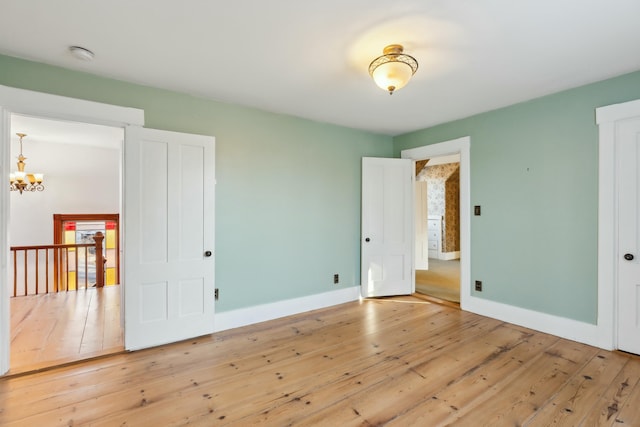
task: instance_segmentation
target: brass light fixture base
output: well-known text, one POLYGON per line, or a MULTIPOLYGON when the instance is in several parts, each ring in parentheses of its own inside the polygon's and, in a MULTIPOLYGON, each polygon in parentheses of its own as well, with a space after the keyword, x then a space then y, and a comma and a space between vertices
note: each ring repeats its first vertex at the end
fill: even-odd
POLYGON ((387 45, 383 50, 383 54, 386 55, 396 54, 397 55, 402 54, 404 49, 402 45, 398 44, 387 45))

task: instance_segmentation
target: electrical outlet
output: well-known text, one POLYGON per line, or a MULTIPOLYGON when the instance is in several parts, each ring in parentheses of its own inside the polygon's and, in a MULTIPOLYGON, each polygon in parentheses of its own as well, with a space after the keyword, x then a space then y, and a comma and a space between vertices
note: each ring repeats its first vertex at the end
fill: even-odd
POLYGON ((482 292, 482 281, 476 280, 475 283, 475 291, 482 292))
POLYGON ((216 287, 214 292, 215 300, 218 300, 219 298, 219 289, 217 288, 216 287))
POLYGON ((474 205, 474 215, 476 216, 480 216, 481 214, 481 207, 480 205, 476 205, 475 207, 474 205))
POLYGON ((334 274, 333 278, 333 282, 334 284, 338 284, 339 282, 339 274, 334 274))

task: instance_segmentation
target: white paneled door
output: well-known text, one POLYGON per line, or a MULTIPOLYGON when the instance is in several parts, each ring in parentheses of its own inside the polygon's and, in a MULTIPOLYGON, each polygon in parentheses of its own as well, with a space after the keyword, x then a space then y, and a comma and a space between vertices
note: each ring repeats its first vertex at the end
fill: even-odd
POLYGON ((414 185, 414 161, 407 159, 363 158, 362 163, 362 223, 361 246, 361 292, 363 297, 374 297, 411 294, 415 291, 414 268, 414 229, 415 213, 413 207, 414 185))
POLYGON ((214 249, 215 141, 212 137, 132 127, 128 127, 124 149, 125 276, 124 281, 125 304, 124 311, 126 349, 133 350, 178 341, 213 332, 215 294, 214 273, 214 249))
POLYGON ((618 200, 618 331, 618 348, 625 351, 640 354, 640 175, 639 171, 640 163, 640 117, 617 122, 616 144, 618 200))

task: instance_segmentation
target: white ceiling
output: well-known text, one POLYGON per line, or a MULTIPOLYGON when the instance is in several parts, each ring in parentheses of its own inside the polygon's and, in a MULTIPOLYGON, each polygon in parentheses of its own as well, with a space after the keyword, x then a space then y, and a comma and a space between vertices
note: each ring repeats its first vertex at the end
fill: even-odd
POLYGON ((124 138, 124 129, 92 124, 54 120, 11 114, 11 171, 16 169, 15 163, 20 149, 17 133, 27 134, 23 139, 23 153, 26 158, 26 171, 32 173, 37 172, 45 174, 45 180, 52 176, 69 176, 98 178, 104 175, 106 170, 120 167, 118 161, 122 142, 124 138))
POLYGON ((23 146, 26 153, 28 145, 33 143, 83 145, 120 150, 120 145, 124 138, 124 129, 92 124, 47 119, 15 114, 11 114, 11 127, 12 151, 19 150, 19 139, 16 133, 22 133, 27 135, 23 138, 23 146))
POLYGON ((84 0, 1 0, 0 5, 0 53, 133 82, 345 126, 394 135, 426 127, 640 69, 640 0, 333 0, 312 1, 290 0, 135 0, 88 1, 84 0), (376 87, 366 71, 371 60, 380 55, 384 45, 400 42, 421 66, 408 86, 391 96, 376 87), (86 63, 73 58, 66 49, 71 45, 80 45, 95 51, 95 60, 86 63))

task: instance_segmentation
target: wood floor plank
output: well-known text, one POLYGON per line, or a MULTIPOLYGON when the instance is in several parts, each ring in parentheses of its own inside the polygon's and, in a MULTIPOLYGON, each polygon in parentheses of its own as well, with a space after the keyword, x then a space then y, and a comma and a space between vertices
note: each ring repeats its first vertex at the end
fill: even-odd
POLYGON ((117 349, 122 347, 124 340, 121 322, 121 316, 120 295, 119 294, 109 293, 109 297, 105 302, 105 313, 104 324, 102 325, 103 343, 102 350, 117 349), (113 327, 115 325, 121 327, 113 327))
POLYGON ((628 361, 628 358, 615 353, 599 351, 580 371, 576 372, 568 383, 551 399, 540 410, 535 412, 524 424, 539 425, 569 426, 580 425, 593 406, 602 396, 604 392, 611 383, 611 379, 616 377, 628 361))
MULTIPOLYGON (((622 386, 621 395, 625 394, 623 390, 629 389, 628 397, 627 398, 622 405, 618 406, 619 413, 611 417, 614 421, 614 426, 640 426, 640 381, 635 382, 634 386, 632 381, 626 380, 621 384, 627 384, 622 386)), ((634 363, 639 363, 638 359, 634 357, 634 363)), ((611 407, 610 412, 616 409, 615 407, 611 407)))
MULTIPOLYGON (((272 396, 242 398, 237 396, 228 403, 226 419, 245 423, 244 417, 251 417, 257 412, 263 413, 266 421, 274 417, 279 418, 282 413, 291 413, 291 405, 298 406, 300 401, 311 402, 320 401, 327 405, 332 405, 350 395, 377 384, 388 376, 406 371, 406 364, 423 349, 424 345, 432 346, 427 339, 416 340, 412 344, 399 332, 391 336, 400 338, 405 344, 399 345, 393 342, 384 342, 377 339, 364 348, 369 349, 366 357, 355 358, 350 352, 340 355, 339 351, 350 348, 362 353, 362 342, 346 342, 337 348, 325 348, 311 364, 316 367, 312 376, 315 380, 312 386, 309 386, 309 376, 286 368, 275 373, 283 380, 278 384, 268 376, 263 383, 269 387, 281 390, 279 398, 274 400, 272 396), (384 370, 385 376, 380 377, 379 370, 384 370)), ((310 403, 305 405, 306 413, 314 409, 310 403)), ((439 336, 433 336, 432 340, 443 340, 439 336)), ((259 380, 253 380, 252 384, 262 384, 259 380)), ((412 330, 407 330, 405 334, 410 335, 412 330)), ((301 417, 302 411, 295 411, 301 417)))
POLYGON ((97 292, 87 293, 89 301, 86 307, 84 315, 84 323, 78 349, 79 353, 90 351, 94 349, 102 349, 104 336, 103 330, 105 321, 105 308, 103 299, 97 297, 97 292))
MULTIPOLYGON (((335 344, 337 348, 325 348, 315 354, 315 358, 307 363, 307 358, 314 358, 314 353, 300 353, 300 358, 306 361, 300 373, 290 367, 297 367, 289 363, 273 363, 261 369, 252 368, 245 379, 241 371, 235 374, 234 381, 238 387, 224 387, 224 393, 218 392, 218 379, 214 380, 203 375, 196 374, 192 376, 198 379, 196 388, 191 387, 192 378, 171 378, 183 387, 173 391, 176 395, 153 395, 154 402, 159 399, 172 401, 178 393, 184 398, 185 388, 190 388, 193 399, 186 399, 190 414, 198 414, 198 406, 203 416, 209 413, 207 408, 199 406, 198 398, 201 393, 215 399, 217 404, 227 408, 223 415, 225 422, 238 421, 245 422, 242 418, 258 411, 266 412, 289 401, 297 402, 300 397, 296 395, 297 390, 307 388, 309 379, 308 364, 315 366, 314 378, 321 378, 323 383, 345 378, 344 369, 348 369, 351 363, 359 358, 350 353, 341 358, 337 351, 349 352, 351 347, 360 352, 368 347, 370 364, 377 364, 381 367, 390 357, 383 353, 381 344, 363 346, 360 335, 355 335, 356 343, 335 344), (280 390, 279 398, 274 401, 273 394, 263 395, 256 395, 254 390, 264 389, 273 390, 280 390), (197 406, 191 409, 191 405, 197 406)), ((170 422, 171 418, 159 411, 150 421, 170 422)), ((126 422, 134 414, 130 411, 121 418, 117 418, 115 422, 126 422)), ((357 375, 357 368, 353 368, 353 372, 349 372, 349 378, 357 375)), ((403 324, 397 326, 403 329, 408 325, 403 324)), ((390 340, 396 335, 389 335, 390 340)), ((237 369, 238 365, 230 368, 237 369)), ((363 362, 360 358, 359 365, 363 362)), ((138 408, 134 411, 142 411, 138 408)))
POLYGON ((499 326, 484 334, 478 334, 478 339, 470 340, 451 345, 436 354, 423 355, 406 364, 400 372, 393 372, 372 387, 340 401, 339 403, 302 420, 302 425, 311 425, 326 422, 330 425, 383 425, 396 418, 398 414, 405 412, 417 401, 422 401, 430 398, 439 390, 445 387, 452 381, 451 370, 461 374, 478 366, 493 358, 502 344, 511 347, 524 338, 521 332, 499 326), (373 400, 371 396, 379 396, 373 400))
MULTIPOLYGON (((205 338, 193 340, 189 343, 183 343, 178 346, 188 349, 183 356, 182 352, 154 351, 153 360, 146 360, 140 365, 129 366, 125 369, 121 369, 117 364, 111 368, 111 372, 104 371, 110 380, 114 382, 114 389, 120 390, 119 381, 128 381, 134 379, 139 375, 145 375, 152 374, 161 377, 182 371, 192 364, 191 357, 198 357, 198 352, 201 348, 206 352, 211 351, 202 347, 211 345, 216 348, 223 344, 228 352, 220 353, 222 358, 232 356, 238 365, 251 370, 252 365, 247 365, 242 359, 246 357, 255 357, 256 352, 263 343, 267 346, 261 353, 265 360, 271 360, 275 361, 281 359, 287 361, 294 356, 292 349, 279 349, 280 354, 273 354, 271 348, 281 340, 313 334, 314 340, 318 339, 323 342, 323 334, 333 336, 337 343, 341 340, 341 328, 353 328, 352 321, 340 321, 337 326, 331 325, 325 327, 326 323, 315 317, 309 326, 290 326, 279 331, 270 331, 268 336, 273 339, 267 339, 254 332, 240 334, 233 331, 227 333, 217 334, 221 339, 212 340, 205 338), (224 336, 237 336, 238 340, 230 343, 226 340, 224 336), (326 329, 321 334, 320 329, 326 329)), ((82 383, 89 391, 94 388, 92 378, 83 383, 81 378, 75 377, 69 380, 77 387, 82 383)), ((30 390, 23 402, 27 405, 31 404, 28 395, 36 396, 41 395, 41 390, 30 390)), ((133 354, 132 358, 145 358, 147 353, 152 350, 144 350, 133 354)), ((388 318, 397 318, 395 312, 388 312, 388 318)), ((210 364, 215 365, 215 359, 207 359, 210 364)), ((383 324, 386 318, 379 315, 379 319, 383 324)), ((313 342, 309 347, 316 350, 317 346, 313 342)))
MULTIPOLYGON (((190 388, 193 381, 192 377, 198 378, 198 384, 206 384, 210 381, 212 386, 225 382, 227 377, 235 376, 234 382, 241 390, 236 390, 226 387, 224 396, 233 402, 246 395, 245 389, 255 382, 258 375, 257 368, 264 367, 263 372, 264 378, 273 379, 274 372, 282 370, 282 376, 288 365, 293 365, 294 359, 306 355, 308 350, 319 351, 313 340, 323 334, 313 335, 301 332, 308 328, 301 325, 294 328, 288 328, 287 334, 296 338, 296 346, 292 348, 285 346, 279 350, 281 354, 270 354, 266 356, 261 352, 248 352, 245 361, 236 353, 233 363, 226 363, 222 366, 216 367, 213 362, 201 369, 205 372, 191 372, 186 375, 182 375, 185 367, 192 364, 186 361, 184 366, 180 365, 176 366, 179 361, 163 362, 157 358, 153 360, 153 372, 161 384, 166 376, 171 375, 171 386, 159 385, 163 392, 160 396, 154 395, 154 400, 163 399, 168 395, 171 400, 175 397, 171 393, 181 394, 185 387, 190 388), (163 365, 169 365, 170 370, 160 371, 154 369, 163 365), (208 374, 215 374, 215 379, 207 378, 208 374), (310 342, 308 346, 304 343, 305 336, 310 342), (242 381, 242 375, 247 375, 246 381, 242 381)), ((135 374, 128 369, 121 381, 117 381, 118 375, 109 375, 110 380, 102 385, 110 384, 109 388, 96 390, 92 380, 87 385, 87 392, 78 396, 84 400, 98 397, 110 393, 129 394, 125 397, 113 396, 111 397, 128 401, 137 397, 135 392, 123 391, 122 386, 122 381, 130 381, 135 378, 135 374)), ((342 340, 339 326, 325 332, 329 334, 338 333, 332 346, 339 346, 342 340)), ((258 340, 253 338, 249 341, 254 350, 260 350, 257 345, 263 342, 265 347, 271 347, 271 343, 266 340, 258 340)), ((155 390, 155 380, 145 386, 149 395, 155 390)), ((24 407, 29 407, 33 404, 43 404, 39 402, 30 402, 26 395, 23 403, 24 407)), ((343 326, 351 328, 358 325, 348 322, 343 326)), ((77 390, 78 378, 72 378, 77 390)), ((319 323, 314 319, 312 326, 316 328, 319 323)), ((83 402, 72 402, 75 408, 83 402)), ((356 335, 357 339, 361 339, 361 335, 356 335)), ((29 393, 35 396, 40 393, 29 393)), ((56 390, 56 395, 61 391, 56 390)))
POLYGON ((471 408, 464 407, 444 423, 448 424, 472 424, 492 426, 511 425, 522 425, 568 382, 598 352, 595 348, 569 341, 561 340, 546 350, 523 372, 509 376, 508 381, 495 388, 483 393, 482 404, 471 408))
POLYGON ((16 297, 10 299, 11 320, 11 342, 10 373, 16 373, 33 370, 116 351, 123 350, 123 340, 119 316, 119 287, 108 287, 100 289, 92 288, 78 291, 16 297), (108 347, 105 343, 105 332, 109 337, 108 347), (105 314, 108 310, 110 314, 108 320, 105 314))
POLYGON ((560 340, 556 337, 531 331, 525 332, 525 338, 511 347, 502 347, 495 357, 483 364, 473 368, 456 378, 444 388, 435 392, 430 398, 415 402, 413 407, 405 413, 400 414, 387 425, 392 426, 417 425, 435 425, 444 424, 447 419, 454 416, 460 416, 461 411, 469 411, 477 407, 492 394, 491 390, 499 389, 501 383, 508 381, 510 377, 517 376, 529 367, 533 361, 560 340))
POLYGON ((640 399, 640 358, 619 353, 612 353, 451 308, 405 298, 398 300, 366 300, 227 331, 179 343, 27 375, 0 379, 0 426, 141 425, 264 426, 457 425, 540 425, 546 423, 597 425, 633 425, 639 421, 635 403, 640 399), (615 414, 602 418, 602 411, 616 403, 615 414), (568 417, 560 411, 569 407, 576 416, 568 417))
POLYGON ((610 353, 620 356, 624 356, 626 360, 626 364, 617 376, 612 380, 610 385, 603 390, 601 399, 594 404, 587 414, 584 419, 583 424, 589 426, 612 426, 618 424, 618 413, 627 403, 633 390, 640 385, 640 357, 636 356, 632 357, 618 353, 610 353))

